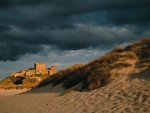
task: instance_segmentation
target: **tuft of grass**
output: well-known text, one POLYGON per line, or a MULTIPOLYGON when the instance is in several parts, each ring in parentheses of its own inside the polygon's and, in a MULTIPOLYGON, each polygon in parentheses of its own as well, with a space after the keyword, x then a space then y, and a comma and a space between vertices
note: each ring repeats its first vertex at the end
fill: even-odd
POLYGON ((38 84, 39 82, 39 80, 37 78, 27 77, 23 79, 22 82, 23 86, 25 84, 38 84))
POLYGON ((121 53, 125 50, 121 47, 119 46, 116 47, 110 52, 115 53, 121 53))
POLYGON ((120 63, 116 63, 109 67, 112 69, 118 68, 119 69, 126 67, 127 69, 127 67, 131 67, 132 65, 133 64, 122 62, 120 63))
POLYGON ((14 84, 8 76, 7 78, 6 78, 1 81, 0 80, 0 85, 10 85, 8 84, 13 85, 14 85, 14 84))

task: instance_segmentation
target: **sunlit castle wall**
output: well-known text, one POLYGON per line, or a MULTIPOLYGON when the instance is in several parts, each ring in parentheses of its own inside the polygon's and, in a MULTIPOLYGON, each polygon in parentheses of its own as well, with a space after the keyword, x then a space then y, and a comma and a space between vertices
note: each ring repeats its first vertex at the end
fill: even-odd
POLYGON ((43 63, 36 62, 35 65, 35 70, 37 71, 41 71, 46 70, 46 65, 43 61, 43 63))

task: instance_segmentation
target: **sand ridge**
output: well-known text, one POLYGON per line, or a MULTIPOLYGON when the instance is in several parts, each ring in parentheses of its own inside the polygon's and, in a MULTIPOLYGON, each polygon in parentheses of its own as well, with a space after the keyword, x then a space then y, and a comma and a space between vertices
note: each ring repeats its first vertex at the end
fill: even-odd
POLYGON ((150 88, 149 90, 150 84, 150 68, 146 68, 146 69, 140 71, 136 69, 133 70, 131 74, 127 75, 120 76, 112 82, 109 84, 105 86, 95 90, 93 90, 89 92, 81 92, 73 91, 68 94, 61 96, 62 92, 65 92, 61 85, 60 85, 53 87, 49 85, 36 89, 30 91, 19 95, 10 96, 4 97, 0 97, 0 109, 1 113, 149 113, 150 111, 150 88))

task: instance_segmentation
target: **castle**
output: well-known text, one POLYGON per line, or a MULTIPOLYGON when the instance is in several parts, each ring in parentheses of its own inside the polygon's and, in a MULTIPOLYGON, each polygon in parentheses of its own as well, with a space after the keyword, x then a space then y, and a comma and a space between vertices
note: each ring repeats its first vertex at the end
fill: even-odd
POLYGON ((36 62, 34 65, 34 68, 30 68, 27 70, 22 70, 18 72, 11 72, 10 76, 14 77, 21 76, 27 76, 28 77, 33 76, 37 74, 45 74, 52 75, 56 73, 56 66, 52 65, 50 68, 46 68, 46 63, 43 62, 43 63, 36 62))

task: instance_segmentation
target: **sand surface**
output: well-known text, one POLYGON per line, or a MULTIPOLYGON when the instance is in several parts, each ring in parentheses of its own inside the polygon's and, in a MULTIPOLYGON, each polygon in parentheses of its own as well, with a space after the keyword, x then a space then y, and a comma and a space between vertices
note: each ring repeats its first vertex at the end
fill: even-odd
POLYGON ((14 89, 8 90, 0 89, 0 97, 3 96, 8 96, 22 93, 28 91, 27 89, 18 90, 14 89))
POLYGON ((136 69, 131 75, 128 75, 120 76, 115 80, 108 85, 98 89, 88 92, 78 92, 74 91, 67 93, 62 96, 59 96, 65 91, 60 85, 53 87, 50 85, 45 86, 40 88, 29 91, 29 92, 17 95, 10 96, 0 97, 0 113, 150 113, 150 67, 139 73, 136 69))

